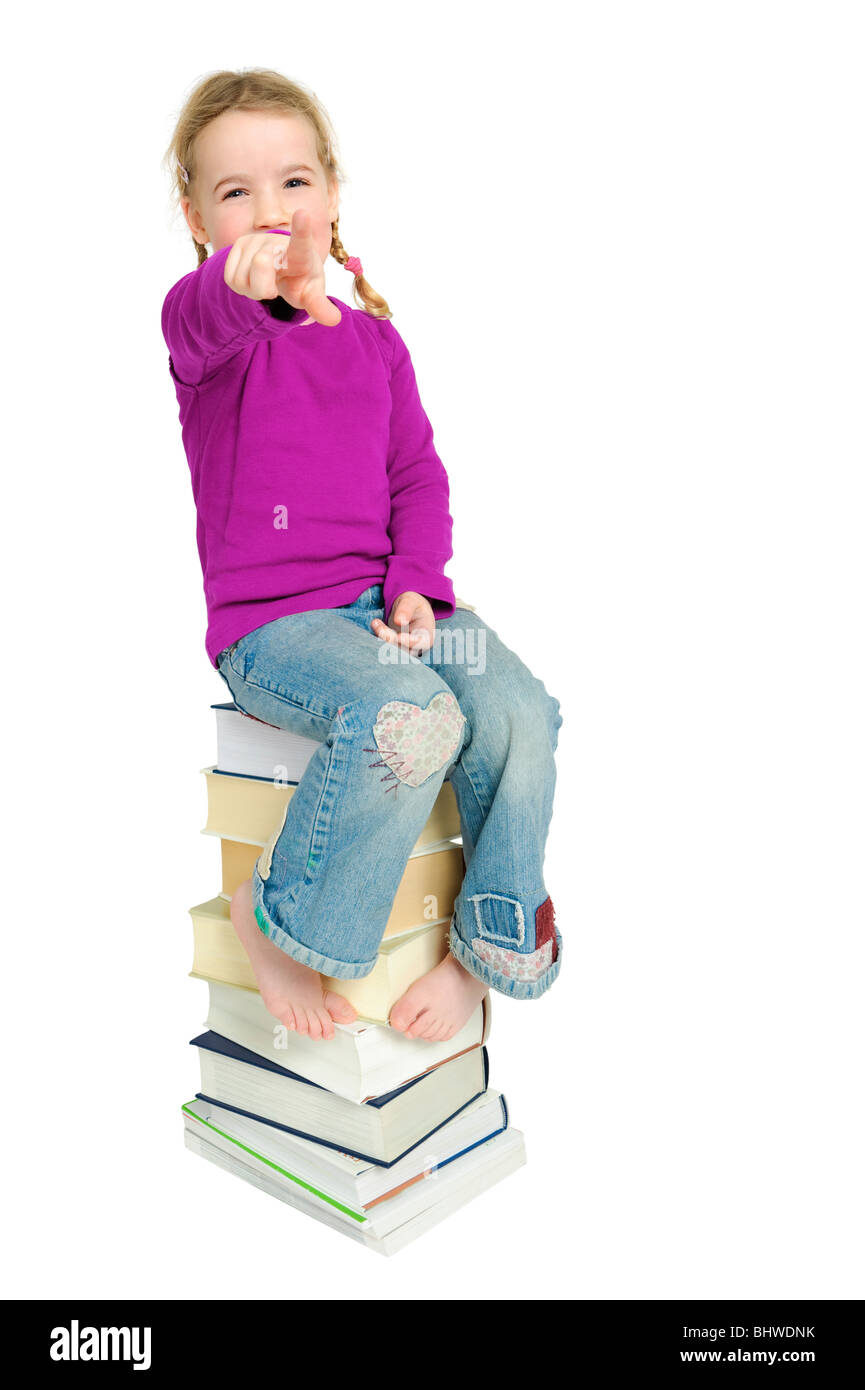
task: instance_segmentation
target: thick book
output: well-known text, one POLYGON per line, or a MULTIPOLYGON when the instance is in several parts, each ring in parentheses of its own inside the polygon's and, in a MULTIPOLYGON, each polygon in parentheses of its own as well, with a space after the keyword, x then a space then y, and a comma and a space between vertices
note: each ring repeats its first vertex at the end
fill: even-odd
POLYGON ((276 782, 295 783, 301 779, 309 763, 320 745, 318 741, 275 726, 241 710, 234 701, 212 704, 216 716, 217 734, 217 768, 223 772, 254 776, 276 782))
POLYGON ((524 1135, 511 1127, 465 1155, 420 1188, 411 1188, 383 1206, 380 1216, 375 1213, 353 1216, 317 1199, 247 1152, 234 1147, 227 1152, 195 1129, 196 1121, 189 1119, 184 1126, 184 1146, 201 1157, 321 1223, 383 1255, 389 1257, 526 1163, 524 1135))
MULTIPOLYGON (((287 783, 247 774, 227 772, 215 766, 200 769, 206 780, 207 802, 207 819, 201 833, 262 847, 269 841, 275 827, 281 823, 287 805, 297 788, 297 781, 287 783)), ((449 781, 444 781, 428 819, 414 848, 460 837, 461 831, 459 813, 453 788, 449 781)))
POLYGON ((208 1101, 193 1097, 182 1106, 185 1116, 199 1120, 199 1130, 212 1130, 211 1140, 223 1147, 245 1147, 251 1154, 315 1196, 318 1200, 346 1208, 354 1216, 370 1211, 410 1187, 427 1181, 463 1154, 509 1127, 508 1108, 503 1094, 489 1089, 436 1132, 429 1144, 420 1145, 388 1169, 301 1138, 208 1101))
MULTIPOLYGON (((465 867, 461 845, 446 841, 435 845, 427 845, 412 851, 397 888, 382 938, 387 939, 451 915, 464 878, 465 867)), ((242 883, 250 879, 262 849, 256 846, 223 839, 221 843, 222 885, 220 896, 229 901, 242 883)), ((358 915, 364 910, 360 901, 355 910, 358 915)))
MULTIPOLYGON (((350 979, 322 976, 325 988, 337 992, 355 1007, 359 1021, 388 1025, 391 1007, 411 985, 434 968, 447 954, 450 929, 450 917, 381 942, 374 969, 365 977, 350 979)), ((194 948, 191 976, 221 982, 256 991, 258 986, 248 955, 230 919, 230 905, 224 898, 217 897, 190 909, 193 926, 194 948)))
MULTIPOLYGON (((220 772, 251 776, 285 784, 298 783, 320 745, 319 741, 270 724, 242 711, 234 701, 212 704, 217 723, 217 756, 216 767, 220 772)), ((450 780, 449 768, 445 773, 444 784, 450 780)))
POLYGON ((392 1091, 358 1105, 211 1031, 190 1040, 198 1050, 201 1078, 199 1097, 369 1162, 390 1166, 426 1139, 488 1088, 488 1059, 486 1048, 472 1049, 392 1091))
POLYGON ((209 1007, 205 1027, 357 1104, 384 1094, 472 1048, 486 1043, 490 1033, 491 1009, 489 993, 460 1030, 447 1040, 437 1041, 407 1037, 395 1028, 358 1022, 334 1025, 334 1037, 327 1040, 314 1039, 283 1026, 267 1009, 259 993, 209 979, 209 1007))

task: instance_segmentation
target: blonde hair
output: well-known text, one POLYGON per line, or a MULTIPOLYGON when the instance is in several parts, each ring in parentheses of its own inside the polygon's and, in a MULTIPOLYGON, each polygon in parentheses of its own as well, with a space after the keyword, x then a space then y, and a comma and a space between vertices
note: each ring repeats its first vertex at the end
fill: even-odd
MULTIPOLYGON (((208 123, 226 111, 237 110, 279 112, 304 118, 312 126, 318 159, 329 182, 333 178, 343 184, 344 176, 335 149, 336 143, 331 123, 325 109, 312 91, 270 69, 254 68, 237 71, 219 71, 201 80, 185 101, 163 160, 172 181, 172 193, 179 209, 181 196, 188 194, 196 176, 195 139, 208 123), (181 168, 188 176, 188 182, 182 177, 181 168)), ((353 291, 359 306, 374 317, 393 318, 388 304, 369 284, 363 275, 354 275, 353 291)), ((338 218, 333 222, 330 255, 343 266, 349 257, 338 235, 338 218)), ((193 238, 200 267, 208 258, 207 248, 193 238)))

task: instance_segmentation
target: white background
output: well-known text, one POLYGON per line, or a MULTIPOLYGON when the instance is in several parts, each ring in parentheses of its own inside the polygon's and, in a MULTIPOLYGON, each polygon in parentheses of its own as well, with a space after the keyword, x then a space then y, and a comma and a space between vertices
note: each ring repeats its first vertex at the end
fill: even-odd
MULTIPOLYGON (((16 22, 4 86, 6 371, 5 798, 10 815, 4 997, 4 1277, 9 1297, 230 1297, 619 1299, 862 1298, 863 362, 862 7, 832 3, 331 4, 171 4, 138 15, 104 5, 30 7, 16 22), (183 1148, 180 1103, 194 1094, 207 987, 191 978, 190 907, 218 890, 218 846, 203 835, 206 765, 215 760, 214 704, 228 693, 204 652, 205 614, 191 489, 159 317, 166 291, 196 263, 160 162, 187 91, 207 72, 269 65, 313 88, 333 118, 347 172, 339 229, 405 336, 452 488, 455 587, 563 702, 556 801, 545 872, 566 946, 560 979, 539 1002, 495 998, 490 1073, 527 1140, 528 1165, 387 1261, 212 1167, 183 1148)), ((352 278, 332 261, 327 292, 350 301, 352 278)))

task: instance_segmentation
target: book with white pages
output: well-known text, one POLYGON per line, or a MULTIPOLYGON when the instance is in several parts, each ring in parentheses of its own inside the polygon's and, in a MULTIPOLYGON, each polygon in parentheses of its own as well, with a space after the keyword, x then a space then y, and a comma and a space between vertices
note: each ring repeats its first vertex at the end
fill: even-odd
POLYGON ((486 1047, 474 1048, 380 1096, 358 1105, 210 1030, 190 1041, 198 1049, 201 1080, 199 1098, 311 1141, 390 1168, 488 1089, 489 1061, 486 1047))
POLYGON ((245 1146, 265 1163, 272 1164, 289 1179, 308 1187, 323 1200, 337 1202, 356 1212, 365 1212, 395 1196, 406 1188, 444 1170, 457 1157, 509 1127, 509 1115, 504 1095, 489 1089, 434 1134, 429 1143, 418 1147, 388 1169, 341 1151, 330 1149, 233 1111, 212 1101, 195 1097, 183 1104, 183 1112, 238 1146, 245 1146))
MULTIPOLYGON (((251 776, 285 784, 299 782, 313 756, 321 745, 319 741, 270 724, 244 712, 232 701, 211 705, 216 714, 217 730, 217 771, 242 776, 251 776)), ((444 780, 449 781, 449 768, 444 780)))
POLYGON ((208 979, 209 1009, 203 1026, 357 1104, 386 1093, 462 1053, 487 1042, 491 1024, 491 1005, 488 993, 464 1025, 449 1040, 437 1041, 407 1037, 395 1028, 360 1021, 334 1025, 333 1039, 314 1039, 285 1027, 266 1008, 259 992, 208 979))
POLYGON ((366 1215, 353 1215, 320 1200, 237 1146, 219 1147, 208 1130, 203 1133, 195 1120, 185 1119, 184 1142, 189 1150, 326 1226, 383 1255, 391 1256, 526 1163, 524 1135, 511 1127, 465 1155, 419 1187, 412 1187, 366 1215))

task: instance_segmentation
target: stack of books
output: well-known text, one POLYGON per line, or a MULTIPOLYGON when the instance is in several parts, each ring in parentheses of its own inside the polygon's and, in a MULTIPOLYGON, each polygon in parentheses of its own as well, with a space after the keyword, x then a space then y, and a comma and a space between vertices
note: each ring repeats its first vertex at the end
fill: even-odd
POLYGON ((488 1086, 489 993, 460 1031, 447 1041, 412 1040, 388 1024, 390 1009, 407 988, 445 957, 452 910, 465 872, 456 799, 447 778, 401 879, 372 973, 356 980, 325 978, 325 984, 353 1003, 359 1017, 350 1024, 335 1024, 334 1038, 314 1040, 285 1027, 264 1006, 247 953, 230 920, 230 900, 271 838, 318 744, 253 718, 230 702, 212 706, 217 719, 217 763, 202 770, 207 782, 207 822, 202 832, 220 840, 222 885, 218 895, 191 908, 194 948, 191 976, 207 982, 210 1002, 204 1031, 190 1041, 198 1051, 202 1089, 182 1106, 186 1147, 303 1212, 383 1254, 390 1255, 526 1162, 524 1134, 510 1126, 505 1096, 488 1086))

